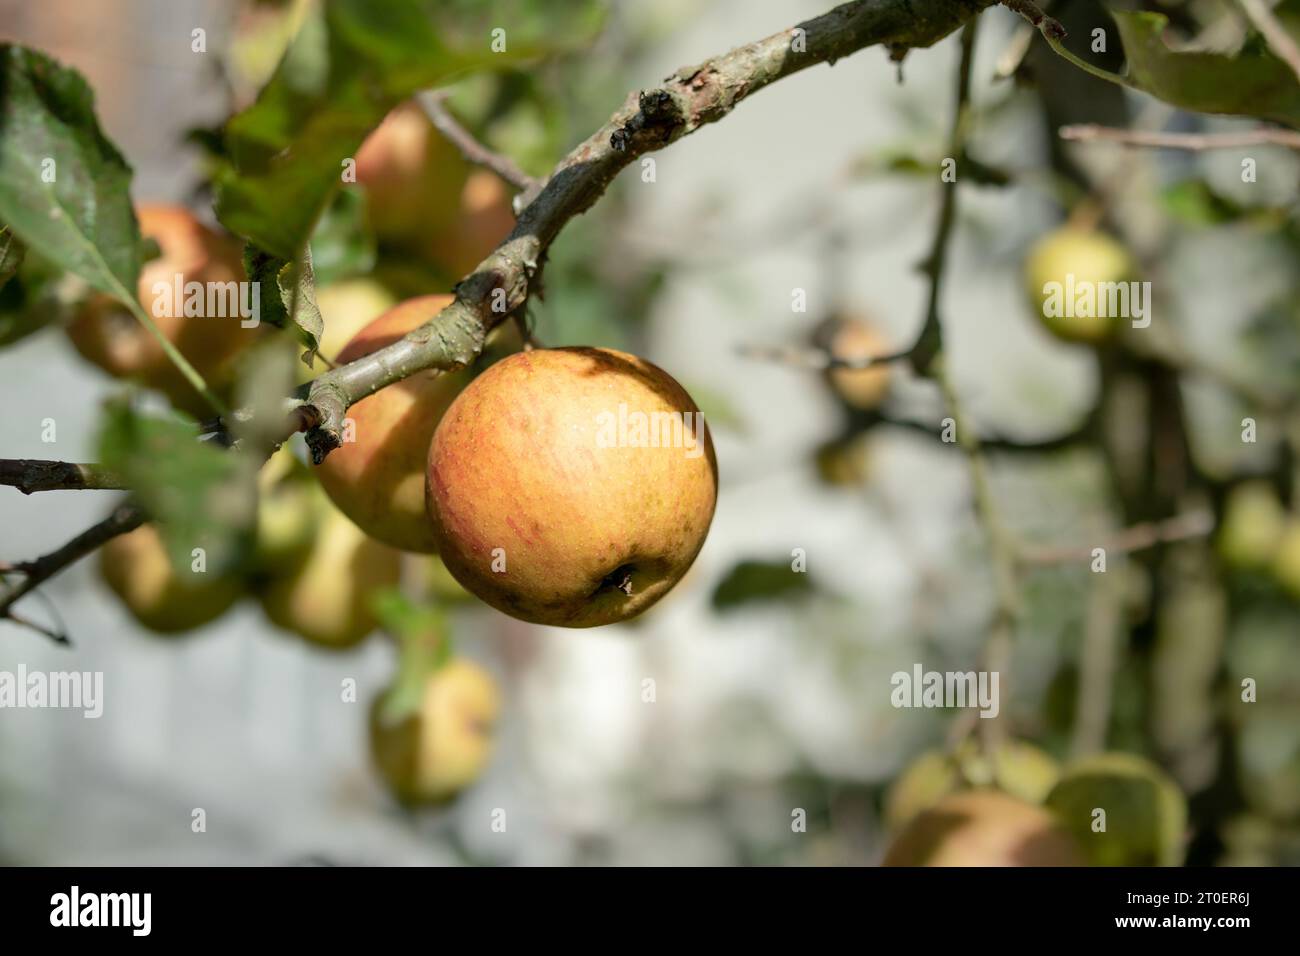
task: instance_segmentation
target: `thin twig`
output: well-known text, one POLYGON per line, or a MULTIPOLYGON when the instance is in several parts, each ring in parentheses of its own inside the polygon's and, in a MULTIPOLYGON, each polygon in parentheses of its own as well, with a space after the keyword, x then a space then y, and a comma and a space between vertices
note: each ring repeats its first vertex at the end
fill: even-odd
POLYGON ((446 92, 427 91, 416 96, 419 104, 438 131, 458 148, 466 160, 490 170, 522 192, 527 193, 538 185, 538 180, 526 173, 509 158, 490 149, 479 141, 455 119, 446 106, 446 92))
POLYGON ((846 357, 834 354, 828 349, 743 344, 737 347, 737 353, 743 357, 773 362, 807 370, 826 371, 841 369, 859 370, 906 360, 912 356, 915 346, 904 351, 874 356, 846 357))
POLYGON ((1244 12, 1264 38, 1269 47, 1278 58, 1285 62, 1300 81, 1300 48, 1275 16, 1270 8, 1261 0, 1239 0, 1244 12))
POLYGON ((1149 147, 1196 151, 1250 147, 1260 145, 1275 145, 1300 151, 1300 133, 1279 128, 1265 127, 1242 131, 1217 133, 1185 133, 1150 131, 1106 127, 1092 124, 1062 126, 1058 132, 1062 140, 1082 142, 1103 141, 1138 147, 1149 147))
POLYGON ((91 553, 113 538, 136 529, 147 519, 140 506, 128 502, 118 506, 107 518, 78 535, 58 549, 28 562, 21 562, 10 566, 12 571, 23 575, 22 580, 0 591, 0 618, 12 617, 11 608, 18 600, 73 563, 91 553))
POLYGON ((125 488, 121 477, 97 464, 39 460, 11 459, 0 459, 0 484, 14 487, 24 494, 54 490, 121 490, 125 488))
POLYGON ((1018 556, 1021 563, 1027 565, 1044 566, 1091 560, 1095 548, 1103 548, 1107 554, 1126 554, 1147 549, 1163 543, 1172 543, 1206 536, 1214 530, 1215 522, 1212 512, 1197 510, 1156 522, 1146 522, 1124 529, 1101 541, 1087 545, 1064 547, 1040 547, 1021 545, 1018 556))

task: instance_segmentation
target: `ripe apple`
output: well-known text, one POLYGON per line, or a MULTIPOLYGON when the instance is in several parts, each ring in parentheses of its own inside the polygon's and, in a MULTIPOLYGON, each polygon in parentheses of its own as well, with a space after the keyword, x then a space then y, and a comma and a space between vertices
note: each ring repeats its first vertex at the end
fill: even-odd
POLYGON ((1086 862, 1072 838, 1048 812, 1040 807, 995 790, 975 789, 950 794, 917 816, 898 834, 885 855, 883 866, 1081 866, 1086 862))
POLYGON ((1103 866, 1178 866, 1182 861, 1187 820, 1187 804, 1177 784, 1166 773, 1146 758, 1126 753, 1105 753, 1085 758, 1069 765, 1046 799, 1046 804, 1076 838, 1092 864, 1103 866), (1098 810, 1104 811, 1105 830, 1098 829, 1098 810))
POLYGON ((1099 284, 1128 281, 1134 273, 1134 264, 1125 247, 1112 237, 1098 231, 1067 226, 1054 230, 1036 242, 1030 251, 1024 266, 1025 281, 1031 307, 1048 332, 1065 341, 1093 344, 1102 342, 1112 334, 1117 324, 1117 316, 1100 316, 1102 300, 1095 298, 1091 316, 1065 314, 1069 288, 1079 289, 1090 283, 1095 291, 1099 284), (1049 284, 1059 283, 1062 314, 1051 314, 1049 284))
POLYGON ((381 241, 398 245, 417 246, 450 225, 457 214, 459 198, 467 173, 467 164, 454 145, 441 136, 417 104, 406 102, 394 108, 377 128, 366 138, 355 157, 357 182, 366 188, 369 224, 381 241))
POLYGON ((418 699, 409 714, 392 724, 385 719, 386 694, 377 699, 370 713, 370 737, 372 758, 388 786, 397 798, 408 803, 442 802, 478 779, 489 760, 493 747, 493 727, 500 709, 500 694, 494 679, 484 668, 466 658, 454 658, 427 675, 418 699))
POLYGON ((1219 552, 1225 562, 1232 567, 1255 570, 1268 568, 1278 554, 1287 528, 1287 516, 1274 488, 1268 481, 1252 480, 1233 486, 1225 502, 1217 540, 1219 552))
POLYGON ((243 593, 242 583, 237 579, 211 571, 176 570, 172 565, 159 532, 154 526, 147 524, 131 532, 111 539, 99 552, 99 567, 102 578, 139 623, 150 630, 163 634, 175 634, 200 627, 214 620, 230 608, 243 593))
MULTIPOLYGON (((259 328, 244 328, 239 316, 175 315, 171 295, 179 274, 181 283, 225 283, 245 280, 239 244, 204 226, 184 207, 161 204, 142 204, 136 208, 142 236, 156 241, 161 254, 143 265, 137 286, 138 301, 166 337, 218 393, 230 385, 236 356, 259 337, 259 328), (154 284, 161 283, 169 290, 156 311, 154 284)), ((167 395, 175 406, 202 418, 211 412, 207 404, 169 360, 157 340, 123 305, 105 294, 93 294, 82 304, 67 329, 68 337, 81 355, 116 378, 136 380, 167 395)))
POLYGON ((891 830, 899 828, 946 796, 961 789, 964 781, 979 786, 995 787, 1012 796, 1030 803, 1041 804, 1060 775, 1060 768, 1056 761, 1041 749, 1025 741, 1011 740, 1003 744, 990 758, 972 741, 968 741, 952 753, 936 750, 927 751, 914 760, 888 790, 885 798, 884 817, 891 830))
MULTIPOLYGON (((322 486, 337 506, 370 536, 399 549, 427 553, 436 551, 436 542, 426 513, 424 488, 429 446, 442 415, 480 367, 505 349, 513 351, 522 344, 513 322, 494 329, 484 356, 475 366, 452 373, 423 372, 393 384, 357 402, 349 410, 351 440, 334 450, 316 470, 322 486)), ((449 295, 429 295, 406 300, 375 319, 349 342, 337 357, 341 363, 350 362, 394 342, 429 319, 452 301, 449 295)))
POLYGON ((479 169, 469 173, 460 196, 456 217, 452 224, 433 239, 430 249, 431 258, 452 275, 461 276, 473 270, 513 229, 515 222, 510 189, 503 180, 488 170, 479 169))
POLYGON ((346 648, 361 642, 378 624, 369 604, 374 590, 398 585, 400 578, 400 554, 368 537, 335 508, 326 507, 319 530, 308 552, 296 561, 273 570, 258 597, 267 617, 277 626, 296 633, 312 643, 331 648, 346 648))
POLYGON ((587 628, 624 620, 644 611, 671 589, 690 567, 704 542, 717 499, 717 466, 711 440, 695 402, 669 374, 644 360, 618 351, 590 348, 558 348, 517 353, 495 364, 467 386, 443 417, 428 453, 428 511, 439 551, 449 570, 471 593, 502 611, 527 622, 587 628))
MULTIPOLYGON (((860 318, 850 317, 834 317, 819 329, 815 337, 830 355, 840 360, 858 360, 886 355, 891 352, 889 345, 875 327, 860 318)), ((890 367, 886 364, 857 369, 849 368, 832 368, 827 374, 827 379, 840 399, 852 408, 867 411, 877 408, 887 396, 891 383, 890 367)))

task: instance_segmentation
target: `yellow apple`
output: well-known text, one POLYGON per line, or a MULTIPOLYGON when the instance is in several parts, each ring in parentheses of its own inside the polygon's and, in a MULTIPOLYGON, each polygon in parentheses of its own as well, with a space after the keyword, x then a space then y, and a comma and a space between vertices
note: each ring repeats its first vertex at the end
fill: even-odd
POLYGON ((1278 537, 1271 564, 1271 570, 1274 577, 1283 588, 1296 598, 1300 599, 1300 518, 1293 516, 1287 519, 1281 532, 1278 537))
MULTIPOLYGON (((137 287, 138 301, 164 335, 219 394, 231 386, 237 354, 258 339, 260 328, 244 328, 240 315, 192 315, 176 314, 173 290, 179 280, 184 296, 186 283, 203 283, 206 312, 207 283, 243 282, 242 254, 238 244, 206 227, 182 206, 143 203, 136 209, 142 236, 156 241, 161 254, 143 265, 137 287)), ((105 294, 94 294, 78 310, 67 330, 70 340, 82 356, 114 377, 133 380, 164 392, 176 407, 201 417, 212 413, 206 402, 173 365, 156 339, 123 305, 105 294)))
MULTIPOLYGON (((351 339, 383 313, 392 308, 396 303, 394 296, 380 283, 368 278, 354 278, 332 283, 317 290, 317 303, 324 325, 318 348, 318 355, 336 364, 339 354, 351 339)), ((300 383, 308 381, 328 368, 327 364, 318 360, 311 369, 299 362, 300 383)))
POLYGON ((1219 529, 1217 542, 1220 554, 1226 563, 1233 567, 1257 570, 1267 568, 1279 552, 1287 526, 1287 516, 1275 490, 1268 481, 1252 480, 1234 486, 1227 496, 1219 529))
POLYGON ((160 534, 153 525, 147 524, 131 532, 111 539, 99 552, 100 575, 137 621, 150 630, 164 634, 179 633, 200 627, 218 618, 236 602, 244 591, 239 579, 209 571, 176 570, 170 561, 160 534))
POLYGON ((1056 761, 1040 748, 1023 741, 1011 740, 999 747, 990 758, 974 741, 967 741, 952 754, 937 750, 927 751, 919 756, 890 787, 885 798, 884 814, 887 825, 892 829, 899 828, 949 794, 958 791, 966 783, 997 788, 1010 795, 1030 803, 1041 804, 1060 775, 1060 768, 1056 761))
POLYGON ((407 803, 438 802, 450 798, 480 777, 493 750, 493 727, 500 709, 500 694, 492 676, 481 666, 465 658, 454 658, 427 675, 413 711, 393 724, 384 719, 385 695, 376 700, 370 716, 371 753, 375 763, 394 795, 407 803))
MULTIPOLYGON (((441 417, 481 364, 452 373, 422 372, 391 385, 355 403, 348 411, 349 424, 343 445, 332 452, 316 470, 322 486, 335 504, 369 535, 398 549, 427 553, 437 550, 425 505, 425 476, 430 442, 441 417)), ((425 322, 452 301, 450 295, 430 295, 407 300, 384 313, 358 333, 338 355, 341 363, 352 361, 396 341, 425 322)), ((495 329, 483 361, 488 361, 502 350, 522 345, 513 322, 495 329)))
POLYGON ((567 347, 517 353, 492 366, 466 387, 442 418, 428 455, 428 508, 440 555, 458 581, 483 601, 520 620, 560 626, 587 627, 622 621, 644 611, 670 590, 690 567, 704 542, 716 504, 717 468, 711 440, 695 402, 669 374, 640 358, 612 350, 567 347))
POLYGON ((1093 344, 1103 341, 1114 332, 1118 316, 1101 316, 1106 295, 1096 295, 1101 284, 1130 281, 1134 272, 1134 264, 1127 250, 1115 239, 1101 232, 1066 225, 1051 232, 1039 240, 1030 251, 1024 266, 1025 281, 1031 307, 1046 329, 1055 336, 1066 341, 1093 344), (1074 308, 1080 301, 1070 291, 1091 288, 1094 295, 1093 308, 1074 308))
POLYGON ((398 585, 400 578, 400 554, 368 537, 341 513, 327 506, 311 548, 296 561, 274 569, 258 596, 268 619, 281 628, 298 634, 313 644, 331 648, 347 648, 361 641, 378 626, 370 604, 373 591, 398 585))
POLYGON ((1187 820, 1187 803, 1176 783, 1166 773, 1146 758, 1126 753, 1105 753, 1085 758, 1069 765, 1046 799, 1046 805, 1075 837, 1092 864, 1106 866, 1177 866, 1182 861, 1187 820))
POLYGON ((997 791, 976 789, 950 794, 914 818, 898 835, 889 847, 883 862, 884 866, 988 867, 1079 866, 1086 862, 1073 840, 1050 813, 1038 806, 997 791))

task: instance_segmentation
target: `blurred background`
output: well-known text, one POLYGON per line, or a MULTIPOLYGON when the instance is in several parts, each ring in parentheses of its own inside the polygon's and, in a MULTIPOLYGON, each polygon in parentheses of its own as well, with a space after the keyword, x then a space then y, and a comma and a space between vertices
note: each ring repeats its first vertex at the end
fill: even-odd
MULTIPOLYGON (((982 14, 974 54, 969 151, 944 287, 945 369, 971 426, 985 438, 990 491, 1001 521, 1029 547, 1083 554, 1029 562, 1016 574, 1021 613, 1005 641, 995 634, 996 578, 965 454, 937 437, 946 411, 937 388, 901 365, 841 378, 743 350, 821 344, 840 355, 905 349, 920 329, 930 285, 921 270, 939 215, 960 45, 956 35, 895 65, 878 47, 776 83, 721 121, 655 155, 651 182, 636 164, 556 241, 530 324, 542 343, 622 347, 667 368, 695 396, 711 425, 722 479, 714 525, 693 570, 670 595, 638 621, 583 632, 525 625, 448 590, 440 602, 456 653, 484 666, 500 691, 492 754, 482 773, 446 803, 415 808, 396 800, 373 763, 367 711, 398 670, 397 644, 379 634, 346 650, 324 649, 272 624, 252 596, 183 635, 150 634, 106 585, 97 557, 82 561, 41 589, 74 642, 71 650, 0 621, 0 669, 103 671, 104 716, 48 709, 0 712, 0 861, 12 864, 874 864, 915 811, 962 783, 996 782, 1030 804, 1044 801, 1061 767, 1100 751, 1143 756, 1134 773, 1176 793, 1116 861, 1291 865, 1300 859, 1300 545, 1291 504, 1300 417, 1254 399, 1295 389, 1300 368, 1295 154, 1276 147, 1189 153, 1059 141, 1052 132, 1065 122, 1213 132, 1255 124, 1191 114, 1091 78, 1054 55, 1006 9, 982 14), (1064 342, 1045 329, 1025 291, 1025 262, 1037 242, 1067 221, 1117 238, 1153 285, 1160 349, 1064 342), (991 722, 954 709, 898 709, 890 703, 895 671, 972 671, 1001 660, 1001 714, 991 722), (1105 574, 1090 571, 1091 549, 1135 525, 1181 518, 1215 530, 1131 551, 1110 547, 1105 574), (1258 440, 1242 442, 1244 417, 1258 420, 1258 440), (1242 157, 1256 159, 1256 180, 1242 182, 1242 157), (807 573, 789 573, 796 549, 806 555, 807 573)), ((0 2, 0 37, 42 49, 88 78, 102 128, 135 168, 134 199, 185 205, 211 227, 211 132, 251 100, 278 60, 302 5, 139 0, 0 2), (192 52, 193 29, 206 31, 206 53, 192 52)), ((591 45, 526 67, 472 77, 450 90, 449 107, 477 135, 538 175, 609 117, 628 90, 649 87, 673 71, 827 10, 830 2, 612 2, 591 45)), ((103 403, 123 386, 81 358, 62 329, 50 325, 0 350, 0 451, 7 457, 95 461, 103 403)), ((339 203, 345 251, 317 266, 321 312, 331 326, 330 286, 369 282, 392 300, 445 290, 509 229, 508 191, 481 178, 481 235, 463 218, 436 252, 406 262, 375 219, 339 203)), ((103 516, 119 492, 21 493, 0 487, 0 559, 21 560, 49 551, 103 516)), ((1246 28, 1228 3, 1161 4, 1183 37, 1239 45, 1246 28)), ((1081 39, 1100 25, 1112 42, 1094 61, 1119 69, 1119 40, 1099 4, 1075 0, 1055 10, 1081 39)))

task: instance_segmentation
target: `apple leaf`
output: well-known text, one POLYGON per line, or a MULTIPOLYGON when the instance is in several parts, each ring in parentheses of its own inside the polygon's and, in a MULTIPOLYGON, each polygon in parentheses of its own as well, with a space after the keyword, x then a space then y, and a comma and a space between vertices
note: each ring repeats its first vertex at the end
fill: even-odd
MULTIPOLYGON (((11 344, 52 323, 59 324, 68 311, 70 304, 84 294, 84 283, 66 273, 37 253, 26 250, 20 240, 14 238, 13 243, 24 252, 6 281, 0 287, 0 346, 11 344)), ((6 255, 14 255, 12 248, 6 255)))
POLYGON ((445 84, 472 71, 527 60, 589 41, 603 20, 604 4, 593 0, 577 0, 561 5, 533 0, 390 0, 381 5, 365 0, 330 0, 306 18, 271 79, 252 106, 231 119, 225 130, 229 161, 217 171, 217 215, 228 228, 283 259, 296 258, 342 180, 346 162, 393 106, 420 90, 445 84))
POLYGON ((177 569, 189 568, 195 558, 194 549, 203 548, 207 572, 228 571, 242 566, 252 547, 256 520, 256 475, 259 465, 248 456, 196 438, 195 424, 180 417, 147 417, 138 413, 127 400, 110 401, 99 437, 99 457, 106 467, 122 475, 151 516, 157 520, 172 561, 177 569))
POLYGON ((398 724, 420 710, 428 677, 448 662, 453 654, 453 645, 446 614, 437 603, 416 603, 396 589, 384 589, 371 597, 371 606, 383 628, 398 640, 400 648, 398 673, 393 683, 383 697, 378 714, 380 721, 388 726, 398 724))
POLYGON ((781 601, 805 598, 813 594, 817 589, 807 573, 794 571, 787 559, 771 562, 745 560, 735 565, 717 586, 712 594, 712 604, 715 610, 722 612, 733 610, 742 605, 754 602, 781 601))
POLYGON ((260 292, 259 301, 262 321, 278 328, 295 328, 300 339, 308 348, 302 360, 310 366, 310 357, 315 355, 324 326, 315 295, 315 286, 310 247, 306 249, 300 260, 295 263, 259 249, 250 244, 244 248, 244 266, 250 282, 255 283, 260 292))
POLYGON ((1263 45, 1248 45, 1234 56, 1204 51, 1174 51, 1162 38, 1169 19, 1158 13, 1114 11, 1112 15, 1117 23, 1128 65, 1128 79, 1133 86, 1174 105, 1198 112, 1252 116, 1300 128, 1300 85, 1288 66, 1263 45))
POLYGON ((360 192, 344 190, 337 193, 313 232, 309 245, 316 284, 326 286, 343 278, 370 273, 375 264, 377 251, 375 237, 369 232, 365 219, 365 200, 360 192))
POLYGON ((0 218, 28 247, 102 291, 124 300, 133 300, 141 264, 140 237, 129 194, 132 170, 117 149, 103 134, 96 119, 92 91, 78 72, 62 66, 46 55, 15 44, 0 44, 0 218))
POLYGON ((12 232, 7 226, 0 226, 0 290, 16 274, 20 265, 25 257, 26 247, 12 232))

